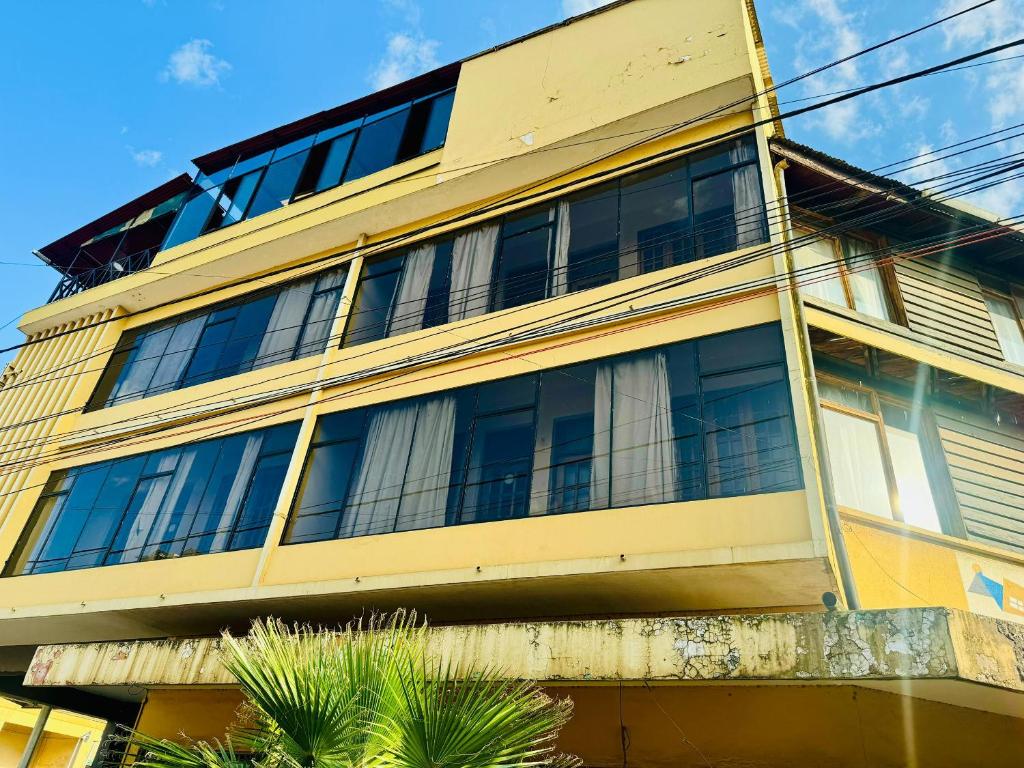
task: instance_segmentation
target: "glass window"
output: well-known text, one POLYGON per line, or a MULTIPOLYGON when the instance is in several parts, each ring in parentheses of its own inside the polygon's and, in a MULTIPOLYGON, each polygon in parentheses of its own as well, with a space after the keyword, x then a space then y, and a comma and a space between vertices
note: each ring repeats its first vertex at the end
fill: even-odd
POLYGON ((929 471, 925 450, 927 438, 922 428, 922 410, 884 401, 876 405, 876 399, 869 391, 824 380, 818 383, 823 405, 823 418, 837 502, 843 506, 936 531, 943 530, 934 490, 934 479, 929 471))
POLYGON ((28 527, 17 548, 5 575, 31 574, 255 547, 262 545, 281 487, 289 457, 298 433, 298 424, 289 424, 121 459, 112 460, 56 473, 37 504, 28 527))
POLYGON ((915 433, 886 424, 885 431, 899 498, 900 511, 906 523, 935 531, 941 531, 938 510, 933 496, 919 439, 915 433))
MULTIPOLYGON (((555 264, 555 270, 564 269, 567 273, 568 291, 572 292, 610 283, 619 280, 618 223, 619 191, 617 182, 570 197, 565 210, 559 208, 559 215, 568 215, 569 243, 565 265, 555 264)), ((559 237, 563 237, 564 228, 560 221, 559 237)), ((555 274, 553 280, 561 280, 561 275, 555 274)))
POLYGON ((466 479, 460 522, 478 522, 519 517, 527 514, 530 492, 530 472, 534 446, 534 414, 532 408, 508 413, 498 413, 477 417, 474 426, 469 465, 466 471, 466 479))
POLYGON ((709 495, 713 497, 772 491, 794 487, 800 475, 790 420, 789 392, 785 380, 785 370, 779 365, 759 369, 704 377, 701 382, 705 428, 705 449, 709 495))
POLYGON ((296 188, 297 183, 309 153, 304 151, 274 162, 268 166, 256 193, 248 215, 252 217, 278 208, 288 204, 291 200, 296 188))
POLYGON ((404 264, 404 255, 367 264, 360 282, 349 318, 344 345, 349 346, 385 338, 393 308, 393 304, 404 264))
POLYGON ((844 236, 841 240, 847 267, 847 275, 855 310, 883 320, 891 320, 892 318, 887 299, 885 285, 881 269, 873 260, 873 245, 858 238, 844 236))
POLYGON ((534 468, 529 514, 540 514, 589 510, 592 469, 596 364, 588 363, 542 374, 537 416, 534 468))
POLYGON ((823 236, 806 229, 794 229, 794 236, 798 246, 794 250, 795 267, 801 271, 798 280, 802 292, 842 306, 849 306, 843 281, 836 241, 829 237, 823 236))
POLYGON ((986 291, 984 297, 997 337, 1005 359, 1009 362, 1020 364, 1024 364, 1024 326, 1012 299, 1006 296, 986 291))
POLYGON ((179 244, 189 241, 197 237, 205 231, 219 193, 219 188, 211 189, 197 189, 180 210, 162 246, 164 250, 179 244))
POLYGON ((839 505, 887 518, 894 518, 891 505, 878 425, 876 421, 825 407, 823 411, 823 421, 828 442, 829 460, 836 499, 839 505))
POLYGON ((492 302, 493 311, 518 306, 542 299, 546 296, 548 269, 553 241, 554 208, 546 206, 540 210, 532 210, 507 217, 499 247, 497 275, 492 302))
POLYGON ((770 325, 717 336, 486 383, 375 407, 321 417, 285 538, 285 543, 377 534, 409 529, 742 494, 799 489, 801 479, 779 328, 770 325), (739 358, 724 366, 720 349, 742 352, 754 344, 765 363, 748 366, 739 358))
POLYGON ((432 151, 444 145, 448 129, 455 96, 455 89, 429 100, 430 110, 424 126, 418 152, 420 154, 432 151))
POLYGON ((205 232, 235 223, 244 217, 263 171, 258 170, 247 174, 231 178, 222 186, 220 195, 212 214, 206 223, 205 232))
POLYGON ((205 310, 127 333, 117 345, 88 406, 94 409, 171 391, 324 351, 337 308, 347 267, 340 267, 269 290, 259 292, 242 301, 225 302, 205 310))
POLYGON ((691 261, 692 255, 688 173, 685 160, 678 160, 624 177, 621 182, 620 233, 619 241, 621 272, 624 277, 691 261))
POLYGON ((374 173, 395 164, 409 114, 409 108, 398 112, 363 126, 359 131, 345 177, 345 182, 374 173))
MULTIPOLYGON (((375 276, 380 303, 366 309, 380 314, 367 321, 375 330, 346 338, 346 344, 377 339, 541 300, 692 261, 694 223, 690 214, 692 187, 699 193, 709 177, 692 182, 686 157, 572 194, 564 198, 506 215, 443 240, 427 241, 403 252, 416 255, 416 269, 407 258, 402 276, 375 276)), ((751 245, 767 240, 754 144, 741 140, 707 150, 694 159, 702 171, 718 171, 714 184, 721 184, 728 214, 714 229, 702 228, 701 255, 751 245), (743 206, 743 217, 732 217, 737 205, 743 206), (723 242, 710 245, 703 241, 713 236, 723 242)), ((704 212, 717 221, 719 214, 704 212)))

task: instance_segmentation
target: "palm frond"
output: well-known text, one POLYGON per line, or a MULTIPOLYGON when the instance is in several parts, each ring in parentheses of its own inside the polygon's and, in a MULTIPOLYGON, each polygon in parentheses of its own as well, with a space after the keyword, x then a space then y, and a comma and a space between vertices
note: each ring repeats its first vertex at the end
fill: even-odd
POLYGON ((156 739, 134 732, 129 739, 129 750, 138 754, 131 764, 140 768, 249 768, 250 761, 236 753, 230 740, 209 742, 201 741, 181 744, 165 739, 156 739))
MULTIPOLYGON (((439 768, 445 766, 464 768, 525 768, 556 763, 555 743, 558 733, 571 716, 572 703, 569 699, 553 700, 531 682, 502 680, 497 671, 469 666, 461 669, 451 661, 431 664, 425 656, 408 662, 404 668, 402 678, 406 711, 395 722, 396 728, 388 745, 386 763, 397 768, 439 768)), ((575 765, 575 758, 557 755, 557 762, 565 766, 575 765)))

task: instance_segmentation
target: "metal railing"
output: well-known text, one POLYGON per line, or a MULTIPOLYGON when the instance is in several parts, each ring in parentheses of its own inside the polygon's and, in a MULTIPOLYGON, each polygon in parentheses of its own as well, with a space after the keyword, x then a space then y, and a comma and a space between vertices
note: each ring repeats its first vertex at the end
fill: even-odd
POLYGON ((133 254, 119 256, 106 264, 87 271, 72 275, 64 275, 53 291, 48 301, 52 302, 75 295, 80 292, 148 268, 152 263, 154 257, 159 249, 154 247, 133 254))

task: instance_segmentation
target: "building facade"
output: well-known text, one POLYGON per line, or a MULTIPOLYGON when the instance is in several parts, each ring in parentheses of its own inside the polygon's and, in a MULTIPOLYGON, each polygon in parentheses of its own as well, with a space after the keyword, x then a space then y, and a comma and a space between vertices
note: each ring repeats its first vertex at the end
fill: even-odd
POLYGON ((220 738, 240 698, 217 658, 216 632, 267 615, 333 625, 371 609, 414 608, 430 617, 439 646, 467 648, 573 698, 577 711, 560 744, 590 765, 1011 765, 1024 757, 1024 235, 984 214, 847 165, 783 137, 753 3, 627 0, 597 10, 385 90, 195 158, 197 173, 177 178, 38 251, 62 275, 51 301, 21 318, 26 340, 0 385, 0 657, 5 693, 169 737, 220 738))

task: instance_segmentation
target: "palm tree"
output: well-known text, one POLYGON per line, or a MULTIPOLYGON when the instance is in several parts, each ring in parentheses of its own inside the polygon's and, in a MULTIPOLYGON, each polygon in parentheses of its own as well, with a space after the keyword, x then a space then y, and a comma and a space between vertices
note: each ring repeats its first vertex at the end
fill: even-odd
POLYGON ((377 615, 336 632, 304 626, 289 627, 272 619, 254 622, 248 635, 239 639, 224 631, 225 666, 237 679, 246 700, 225 741, 177 743, 133 732, 129 737, 139 768, 239 768, 252 765, 266 768, 505 768, 550 765, 570 767, 579 764, 576 758, 554 753, 555 738, 572 713, 570 699, 553 700, 531 682, 505 680, 497 670, 455 658, 436 657, 428 652, 426 626, 411 613, 399 612, 391 616, 377 615))

